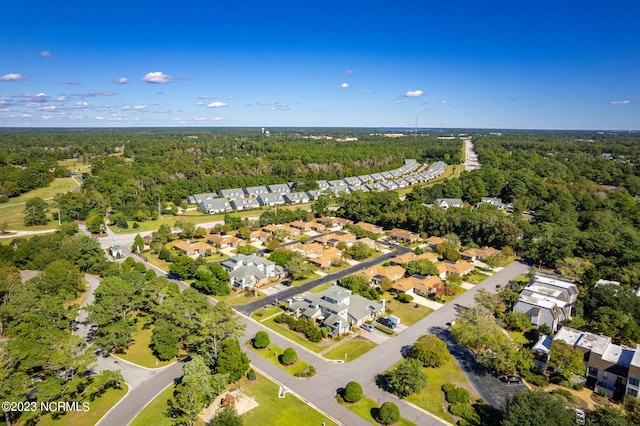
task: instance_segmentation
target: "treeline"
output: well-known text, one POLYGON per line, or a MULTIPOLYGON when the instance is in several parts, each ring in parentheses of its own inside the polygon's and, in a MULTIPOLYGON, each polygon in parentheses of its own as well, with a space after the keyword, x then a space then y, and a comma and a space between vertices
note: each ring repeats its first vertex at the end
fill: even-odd
MULTIPOLYGON (((78 314, 78 306, 69 304, 85 290, 82 272, 100 272, 106 265, 103 253, 98 244, 90 237, 65 235, 58 233, 45 236, 35 236, 28 240, 15 240, 11 246, 0 245, 0 335, 7 338, 0 340, 0 400, 17 402, 34 401, 38 404, 62 401, 88 401, 100 395, 110 387, 119 387, 123 379, 119 372, 107 371, 97 376, 86 374, 97 359, 83 338, 72 334, 71 324, 78 314), (20 270, 31 269, 41 271, 37 276, 23 283, 21 279, 20 270)), ((3 413, 8 424, 36 422, 41 410, 21 412, 16 411, 3 413)))
POLYGON ((339 215, 357 221, 363 220, 388 228, 399 227, 438 236, 455 233, 465 246, 509 246, 540 264, 565 270, 573 278, 592 282, 600 276, 636 285, 640 282, 640 234, 636 231, 640 225, 640 210, 635 199, 635 182, 640 180, 637 164, 630 160, 639 150, 635 139, 605 146, 610 149, 618 145, 623 152, 630 143, 629 153, 619 160, 603 160, 599 151, 592 154, 579 151, 580 142, 571 142, 550 133, 549 138, 542 141, 517 142, 515 137, 480 136, 475 144, 479 154, 485 161, 481 169, 463 173, 460 178, 426 187, 414 187, 403 202, 395 193, 356 193, 336 199, 339 215), (474 208, 480 197, 502 197, 503 202, 513 202, 514 214, 507 214, 489 205, 474 208), (623 176, 615 187, 601 186, 613 182, 594 180, 593 164, 602 162, 611 170, 608 176, 623 176), (445 209, 427 207, 435 198, 461 198, 473 208, 445 209))

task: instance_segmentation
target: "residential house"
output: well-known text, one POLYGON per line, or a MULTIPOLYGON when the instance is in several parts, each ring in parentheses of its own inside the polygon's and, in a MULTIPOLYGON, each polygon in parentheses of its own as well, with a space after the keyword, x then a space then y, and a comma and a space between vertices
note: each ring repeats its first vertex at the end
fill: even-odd
POLYGON ((427 238, 426 242, 428 247, 432 249, 435 249, 438 245, 446 243, 448 241, 445 238, 436 236, 432 236, 428 238, 427 238))
POLYGON ((376 265, 365 269, 358 273, 366 276, 370 285, 375 287, 379 287, 384 279, 387 279, 393 282, 397 281, 404 277, 405 269, 397 265, 384 267, 379 265, 376 265))
POLYGON ((284 245, 280 247, 296 252, 303 254, 305 257, 312 256, 321 256, 323 252, 323 248, 322 245, 314 242, 303 244, 305 243, 299 242, 295 242, 295 243, 284 245))
POLYGON ((350 193, 349 187, 345 185, 340 185, 336 186, 330 186, 327 190, 333 194, 333 195, 338 196, 341 194, 346 194, 350 193))
POLYGON ((291 204, 308 203, 311 199, 310 195, 305 192, 293 192, 291 193, 287 193, 283 194, 283 198, 286 204, 291 204))
POLYGON ((297 229, 302 232, 306 232, 311 230, 311 226, 312 222, 308 221, 294 221, 290 223, 290 227, 297 229))
POLYGON ((249 197, 255 198, 260 195, 264 194, 268 194, 269 192, 266 186, 254 186, 252 187, 248 187, 244 188, 244 193, 249 197))
POLYGON ((373 177, 370 175, 360 175, 362 176, 358 176, 358 178, 361 182, 361 184, 373 183, 374 181, 373 177))
POLYGON ((218 193, 206 193, 202 194, 195 194, 188 197, 187 198, 187 203, 192 204, 200 204, 202 201, 207 200, 213 199, 218 197, 218 193))
POLYGON ((327 245, 333 247, 337 246, 341 242, 345 243, 347 247, 352 246, 356 241, 356 236, 348 232, 344 231, 336 231, 315 238, 314 241, 318 242, 324 245, 327 245))
POLYGON ((270 234, 262 230, 257 230, 250 233, 250 242, 266 242, 270 236, 270 234))
POLYGON ((281 205, 285 204, 285 199, 284 201, 283 193, 270 193, 268 194, 262 194, 257 197, 257 201, 259 202, 259 205, 266 206, 270 206, 281 205))
POLYGON ((484 248, 470 248, 460 253, 463 260, 464 259, 472 262, 479 261, 486 261, 490 257, 501 253, 501 251, 496 249, 492 247, 486 247, 484 248))
POLYGON ((240 198, 244 197, 244 190, 241 188, 234 188, 232 189, 221 189, 219 192, 220 197, 231 199, 240 198))
POLYGON ((496 207, 501 210, 505 209, 507 208, 507 204, 503 203, 501 198, 493 197, 482 197, 480 202, 477 205, 478 207, 483 204, 490 204, 496 207))
POLYGON ((270 193, 276 193, 283 194, 291 192, 290 186, 287 184, 272 184, 274 185, 270 185, 267 187, 270 193))
POLYGON ((412 251, 404 254, 396 256, 389 261, 393 265, 401 265, 399 266, 405 265, 412 261, 420 260, 425 259, 430 261, 434 263, 438 262, 438 257, 434 253, 430 252, 424 252, 419 255, 415 255, 412 251))
POLYGON ((359 222, 354 225, 367 232, 369 232, 375 234, 379 234, 383 233, 383 228, 379 226, 371 224, 364 222, 359 222))
POLYGON ((317 180, 316 183, 318 186, 319 190, 323 191, 328 189, 330 185, 329 184, 326 180, 317 180))
POLYGON ((392 284, 391 290, 408 294, 419 294, 424 296, 435 295, 441 295, 444 293, 445 283, 439 276, 424 276, 416 274, 406 278, 402 279, 392 284))
POLYGON ((619 401, 627 394, 637 399, 640 392, 640 345, 630 347, 613 343, 611 337, 578 330, 564 326, 556 334, 553 338, 543 335, 532 349, 534 353, 537 366, 544 370, 548 367, 549 354, 552 343, 557 340, 562 341, 580 350, 584 355, 586 386, 596 392, 604 391, 613 399, 619 401))
POLYGON ((520 312, 524 313, 531 319, 532 325, 538 327, 544 324, 550 327, 553 333, 557 330, 561 322, 570 319, 565 314, 563 310, 556 301, 524 295, 520 295, 513 308, 513 312, 520 312))
POLYGON ((270 260, 254 255, 243 255, 239 254, 228 259, 222 262, 221 265, 230 274, 230 285, 236 290, 244 290, 259 287, 268 283, 270 279, 284 276, 286 271, 270 260))
POLYGON ((322 224, 328 227, 332 227, 337 226, 335 227, 343 228, 349 225, 353 225, 353 221, 347 219, 336 217, 324 217, 317 219, 317 222, 322 224))
POLYGON ((332 187, 341 186, 347 186, 347 183, 342 179, 339 179, 335 180, 331 180, 327 181, 329 186, 328 189, 332 187))
POLYGON ((281 225, 269 224, 271 225, 263 226, 262 230, 270 234, 274 235, 278 231, 283 231, 289 235, 287 236, 296 236, 300 235, 300 231, 299 230, 287 225, 281 225))
POLYGON ((119 245, 115 245, 111 247, 110 246, 109 250, 111 257, 115 259, 120 259, 124 257, 124 254, 121 247, 119 245))
POLYGON ((461 277, 473 271, 474 267, 475 266, 465 261, 461 261, 455 262, 444 261, 437 264, 436 266, 438 269, 440 278, 445 279, 447 275, 452 275, 461 277))
POLYGON ((345 183, 349 186, 359 186, 363 183, 362 182, 358 177, 347 177, 343 179, 344 183, 345 183))
POLYGON ((381 181, 385 179, 383 175, 379 173, 372 173, 374 174, 370 174, 371 178, 375 181, 381 181))
POLYGON ((409 243, 413 243, 419 240, 420 238, 419 234, 407 230, 395 228, 389 231, 387 235, 393 240, 409 243))
POLYGON ((200 201, 199 210, 204 213, 213 214, 232 211, 233 209, 231 205, 226 198, 213 198, 200 201))
POLYGON ((207 237, 207 241, 211 244, 220 249, 231 248, 237 248, 248 243, 244 240, 230 235, 212 234, 207 237))
POLYGON ((364 237, 366 238, 361 238, 356 241, 363 244, 364 244, 370 248, 377 251, 380 251, 380 247, 378 243, 374 240, 364 237))
POLYGON ((181 252, 187 256, 202 256, 206 255, 207 250, 212 253, 216 250, 211 246, 207 244, 202 242, 198 242, 192 243, 188 241, 180 241, 174 245, 174 249, 181 252))
POLYGON ((390 191, 398 189, 398 185, 392 180, 388 180, 390 181, 385 181, 380 183, 380 184, 385 191, 390 191))
POLYGON ((309 190, 304 193, 307 194, 310 200, 317 200, 320 196, 324 194, 324 190, 309 190))
POLYGON ((443 199, 438 199, 434 200, 433 204, 435 205, 446 209, 450 207, 462 207, 463 203, 464 202, 460 199, 447 198, 443 199))
POLYGON ((334 261, 342 258, 342 252, 338 249, 334 247, 330 247, 322 251, 321 255, 309 255, 307 258, 308 262, 322 269, 331 267, 334 261))
POLYGON ((230 202, 232 208, 238 211, 239 210, 256 209, 260 207, 260 204, 257 199, 253 198, 234 198, 230 200, 230 202))
POLYGON ((351 327, 359 326, 368 320, 384 314, 385 310, 385 301, 376 302, 357 295, 353 295, 350 290, 334 285, 320 293, 308 293, 303 297, 296 297, 288 300, 289 304, 288 310, 297 316, 301 316, 309 320, 314 319, 322 322, 322 326, 331 327, 331 336, 339 336, 349 331, 351 327))

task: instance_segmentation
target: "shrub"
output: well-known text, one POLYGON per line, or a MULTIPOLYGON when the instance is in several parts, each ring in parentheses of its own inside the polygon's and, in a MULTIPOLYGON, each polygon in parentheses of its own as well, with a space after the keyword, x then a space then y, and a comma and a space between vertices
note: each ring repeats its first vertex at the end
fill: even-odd
POLYGON ((400 293, 398 296, 398 300, 402 303, 408 303, 413 300, 413 297, 410 295, 404 293, 400 293))
POLYGON ((253 340, 253 346, 258 349, 262 349, 267 347, 270 343, 270 339, 268 333, 262 330, 257 332, 253 340))
POLYGON ((470 402, 471 398, 469 393, 465 388, 457 387, 452 384, 446 384, 442 386, 442 390, 445 392, 445 398, 450 404, 454 404, 458 403, 467 404, 470 402))
POLYGON ((378 412, 376 420, 380 423, 385 425, 389 425, 397 422, 400 418, 400 412, 398 407, 394 403, 390 402, 383 403, 378 412))
POLYGON ((473 408, 469 405, 465 403, 457 403, 449 405, 449 412, 454 415, 462 418, 473 424, 480 424, 480 417, 473 408))
POLYGON ((569 391, 565 389, 555 389, 550 392, 554 394, 560 395, 565 398, 568 402, 575 403, 576 401, 576 397, 569 391))
POLYGON ((583 389, 584 387, 585 386, 581 383, 573 383, 572 386, 573 389, 579 391, 583 389))
POLYGON ((298 358, 295 349, 291 348, 286 348, 288 349, 285 349, 281 357, 281 362, 286 365, 290 365, 294 364, 297 360, 298 358))
POLYGON ((536 386, 543 387, 547 386, 548 384, 547 380, 542 376, 533 372, 524 370, 520 372, 522 377, 529 382, 536 386))
POLYGON ((382 325, 378 323, 377 323, 373 326, 377 329, 381 331, 386 334, 391 335, 395 334, 395 332, 389 328, 382 325))
POLYGON ((344 398, 346 402, 354 403, 359 401, 363 398, 363 393, 361 385, 357 382, 351 380, 346 386, 344 393, 344 398))
POLYGON ((255 370, 251 368, 247 373, 247 379, 252 381, 255 380, 256 380, 256 374, 255 370))
POLYGON ((608 397, 608 394, 606 390, 602 389, 600 389, 597 393, 599 396, 604 397, 608 397))

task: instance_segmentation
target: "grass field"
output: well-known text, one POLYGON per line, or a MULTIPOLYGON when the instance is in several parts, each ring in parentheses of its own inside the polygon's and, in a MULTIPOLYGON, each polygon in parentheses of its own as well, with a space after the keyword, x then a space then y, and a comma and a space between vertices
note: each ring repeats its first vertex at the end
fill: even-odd
POLYGON ((336 346, 323 354, 325 358, 333 360, 346 360, 346 362, 350 362, 377 346, 374 342, 363 338, 354 338, 343 343, 334 345, 336 346))
MULTIPOLYGON (((427 307, 420 305, 416 306, 416 302, 403 303, 394 299, 392 294, 386 291, 381 297, 387 300, 387 315, 395 315, 401 318, 402 323, 411 326, 428 315, 434 311, 427 307)), ((416 295, 414 298, 421 297, 416 295)))
POLYGON ((89 410, 86 412, 70 412, 54 420, 50 414, 45 415, 40 418, 38 424, 45 426, 64 426, 68 425, 81 426, 94 426, 106 413, 110 409, 127 393, 127 387, 124 383, 121 389, 109 389, 101 396, 93 401, 89 401, 89 410))
POLYGON ((446 383, 452 383, 469 391, 473 397, 478 397, 469 384, 464 374, 460 369, 456 362, 453 358, 442 366, 437 368, 425 368, 424 370, 427 376, 427 388, 418 393, 411 395, 405 399, 410 402, 430 412, 435 415, 452 423, 455 423, 451 415, 444 409, 444 395, 440 387, 446 383))
POLYGON ((167 408, 167 402, 172 396, 174 390, 174 386, 170 385, 155 397, 134 419, 130 424, 132 426, 145 426, 149 425, 160 426, 171 426, 173 423, 172 419, 165 416, 165 412, 167 408))
MULTIPOLYGON (((259 405, 242 416, 245 425, 278 426, 318 426, 324 424, 328 426, 337 426, 337 424, 299 399, 287 393, 284 398, 279 398, 279 386, 258 373, 256 381, 250 381, 245 378, 241 379, 237 384, 240 390, 257 401, 259 405)), ((167 405, 167 401, 171 398, 173 391, 173 385, 164 390, 132 421, 131 426, 169 426, 174 423, 164 415, 167 405)), ((203 424, 198 421, 196 425, 203 424)))
MULTIPOLYGON (((366 397, 356 403, 352 404, 348 403, 344 403, 343 406, 371 423, 375 425, 380 424, 374 419, 373 415, 379 408, 378 404, 372 400, 366 397)), ((398 422, 393 425, 400 426, 416 426, 415 424, 406 420, 401 418, 399 422, 398 422)))
POLYGON ((148 319, 144 316, 138 316, 137 318, 136 329, 133 335, 134 343, 132 343, 124 354, 118 354, 117 356, 127 361, 149 368, 159 368, 170 364, 176 360, 163 361, 159 360, 153 353, 152 349, 150 348, 153 326, 148 324, 148 319))
POLYGON ((284 349, 272 343, 267 348, 261 349, 256 349, 249 345, 248 347, 261 356, 273 364, 292 375, 305 371, 310 365, 299 359, 293 364, 289 366, 285 365, 280 362, 279 357, 284 353, 284 349))
POLYGON ((320 344, 313 343, 309 341, 305 338, 300 336, 299 334, 288 329, 288 327, 281 325, 275 322, 273 318, 272 318, 261 321, 263 325, 288 338, 312 351, 318 353, 330 346, 330 343, 320 344))

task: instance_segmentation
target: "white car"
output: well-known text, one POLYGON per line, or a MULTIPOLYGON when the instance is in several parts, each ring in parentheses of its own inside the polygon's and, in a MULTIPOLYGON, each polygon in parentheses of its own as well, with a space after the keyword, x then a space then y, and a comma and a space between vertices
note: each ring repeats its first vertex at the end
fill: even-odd
POLYGON ((583 425, 585 424, 586 417, 584 411, 576 408, 575 410, 576 420, 575 418, 576 424, 583 425))

